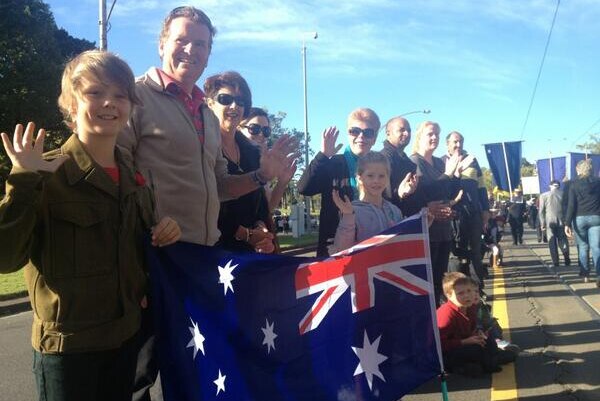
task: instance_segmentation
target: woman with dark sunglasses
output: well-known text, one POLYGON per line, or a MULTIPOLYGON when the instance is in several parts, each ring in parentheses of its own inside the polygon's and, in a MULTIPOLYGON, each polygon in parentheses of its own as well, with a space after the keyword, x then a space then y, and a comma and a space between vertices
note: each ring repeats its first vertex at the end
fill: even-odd
MULTIPOLYGON (((238 72, 228 71, 207 78, 204 87, 207 105, 219 119, 223 156, 228 160, 228 173, 232 175, 241 175, 257 170, 260 165, 260 150, 237 129, 241 121, 248 116, 252 106, 252 99, 249 87, 244 78, 238 72)), ((275 249, 274 236, 266 226, 270 220, 267 199, 262 187, 236 199, 221 202, 218 224, 221 235, 219 244, 230 250, 272 253, 275 249)))
MULTIPOLYGON (((262 152, 268 150, 269 139, 271 135, 271 130, 269 118, 267 112, 260 108, 252 107, 249 112, 247 117, 239 124, 239 129, 247 138, 258 146, 262 152)), ((275 186, 268 184, 264 186, 269 205, 269 211, 272 213, 274 209, 278 207, 290 181, 294 175, 296 170, 296 165, 295 160, 284 168, 277 177, 275 186)))

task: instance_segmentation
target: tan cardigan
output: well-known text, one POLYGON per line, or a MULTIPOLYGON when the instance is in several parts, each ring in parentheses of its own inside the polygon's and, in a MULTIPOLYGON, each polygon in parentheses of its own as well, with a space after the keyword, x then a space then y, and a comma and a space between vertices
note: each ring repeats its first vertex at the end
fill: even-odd
POLYGON ((202 105, 205 137, 203 145, 198 139, 195 127, 188 112, 179 100, 165 90, 155 68, 151 68, 144 76, 137 79, 136 88, 143 105, 135 107, 127 130, 121 134, 118 140, 119 145, 129 150, 133 156, 138 170, 143 174, 150 186, 154 189, 159 217, 169 216, 177 221, 183 233, 180 240, 205 245, 214 245, 221 235, 217 227, 220 201, 229 199, 223 184, 227 175, 227 163, 222 154, 220 132, 218 119, 206 105, 202 105))

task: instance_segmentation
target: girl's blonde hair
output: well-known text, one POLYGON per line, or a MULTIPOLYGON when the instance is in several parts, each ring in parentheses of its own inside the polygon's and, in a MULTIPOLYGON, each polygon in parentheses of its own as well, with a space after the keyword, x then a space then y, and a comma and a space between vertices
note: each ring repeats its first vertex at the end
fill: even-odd
POLYGON ((116 55, 110 52, 98 50, 89 50, 83 52, 76 56, 66 64, 62 77, 61 86, 61 91, 58 101, 58 105, 64 117, 66 125, 73 129, 74 125, 72 117, 72 112, 76 105, 77 97, 80 93, 82 82, 82 78, 95 79, 103 82, 107 81, 125 90, 126 93, 132 105, 141 103, 136 94, 135 87, 135 79, 133 73, 128 64, 116 55))
MULTIPOLYGON (((390 178, 391 170, 389 161, 385 155, 380 152, 376 151, 368 151, 364 156, 359 157, 357 165, 357 176, 361 176, 370 164, 380 164, 384 166, 387 174, 387 183, 385 193, 389 198, 390 194, 390 178)), ((359 183, 359 190, 361 193, 364 191, 361 185, 359 183)))

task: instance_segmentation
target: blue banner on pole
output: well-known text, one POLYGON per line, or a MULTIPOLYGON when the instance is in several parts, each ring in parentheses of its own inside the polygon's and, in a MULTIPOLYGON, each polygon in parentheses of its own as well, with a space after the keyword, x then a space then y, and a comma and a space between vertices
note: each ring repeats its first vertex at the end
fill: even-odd
POLYGON ((347 250, 326 259, 290 257, 281 255, 233 254, 219 248, 180 243, 160 249, 149 247, 147 251, 153 282, 153 305, 157 330, 163 395, 166 401, 229 400, 385 400, 394 401, 441 372, 440 350, 436 324, 426 219, 419 215, 405 220, 398 225, 347 250))
POLYGON ((512 188, 513 190, 519 185, 520 181, 521 149, 521 140, 514 142, 508 142, 489 144, 485 144, 486 155, 488 160, 489 166, 494 178, 495 182, 499 189, 507 191, 512 188), (510 186, 509 184, 510 177, 510 186))
MULTIPOLYGON (((575 179, 577 176, 575 168, 578 162, 585 159, 586 155, 585 153, 567 152, 567 163, 568 167, 567 178, 570 179, 575 179)), ((591 159, 592 161, 594 173, 595 176, 600 176, 600 154, 587 154, 587 157, 591 159)))
POLYGON ((562 182, 567 175, 567 158, 563 156, 564 157, 556 157, 537 160, 536 165, 537 170, 540 193, 543 193, 549 190, 549 185, 552 180, 556 180, 562 182))

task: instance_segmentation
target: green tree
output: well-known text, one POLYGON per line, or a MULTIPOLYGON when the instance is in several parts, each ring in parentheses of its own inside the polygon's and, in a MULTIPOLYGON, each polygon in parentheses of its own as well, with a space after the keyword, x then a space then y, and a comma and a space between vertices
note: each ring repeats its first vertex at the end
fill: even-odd
MULTIPOLYGON (((65 31, 57 27, 48 5, 39 0, 3 0, 0 4, 0 131, 12 134, 15 124, 35 121, 38 127, 45 127, 49 133, 48 150, 58 146, 64 139, 60 132, 63 131, 62 117, 56 104, 60 89, 60 81, 65 62, 76 54, 94 47, 94 43, 85 40, 73 38, 65 31)), ((2 147, 0 151, 0 177, 6 177, 10 163, 2 147)))
POLYGON ((490 169, 486 167, 481 167, 484 184, 489 193, 493 190, 494 184, 493 180, 493 176, 490 169))
POLYGON ((600 133, 590 134, 590 140, 587 142, 581 145, 576 145, 577 148, 585 152, 593 154, 600 154, 600 133))
POLYGON ((521 177, 525 177, 534 176, 536 175, 536 169, 535 165, 527 161, 526 158, 522 158, 521 161, 521 177))
MULTIPOLYGON (((269 118, 271 126, 272 132, 270 139, 270 143, 272 143, 285 134, 293 136, 298 140, 300 156, 297 160, 297 170, 296 175, 290 182, 282 200, 282 206, 285 210, 287 208, 292 204, 298 202, 303 197, 298 194, 297 187, 297 181, 305 166, 304 155, 304 146, 305 142, 304 137, 304 132, 300 131, 295 128, 288 128, 283 126, 283 121, 288 114, 279 110, 276 114, 269 114, 269 118)), ((309 157, 314 156, 314 151, 309 148, 309 157)), ((315 204, 314 200, 311 204, 315 204)))

